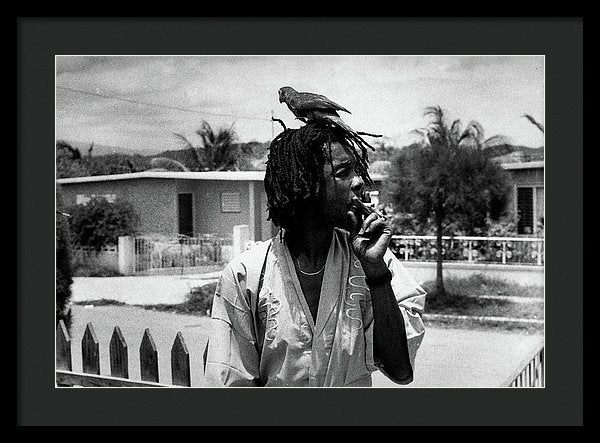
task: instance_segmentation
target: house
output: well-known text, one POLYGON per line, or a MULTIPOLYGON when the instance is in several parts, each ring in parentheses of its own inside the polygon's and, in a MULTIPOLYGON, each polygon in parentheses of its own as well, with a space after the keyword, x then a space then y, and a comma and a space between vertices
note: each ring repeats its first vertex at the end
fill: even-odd
MULTIPOLYGON (((140 231, 145 234, 186 235, 214 234, 220 237, 231 237, 234 225, 249 225, 249 238, 256 241, 268 239, 276 233, 276 229, 267 218, 267 199, 264 187, 264 171, 221 171, 199 172, 144 171, 136 173, 57 179, 65 205, 83 204, 93 196, 105 196, 109 201, 118 198, 132 204, 140 219, 140 231)), ((544 211, 544 161, 514 161, 500 165, 509 173, 512 189, 509 199, 509 211, 519 215, 518 234, 536 234, 539 222, 543 223, 544 211)), ((371 173, 376 190, 380 190, 385 177, 386 166, 382 160, 376 172, 371 173)))
MULTIPOLYGON (((203 234, 214 234, 220 237, 231 237, 235 225, 249 225, 249 239, 256 241, 269 239, 278 231, 267 218, 267 197, 264 188, 265 171, 221 171, 199 172, 144 171, 135 173, 57 179, 65 206, 85 203, 94 196, 104 196, 109 201, 117 199, 129 202, 140 217, 139 231, 144 234, 152 234, 197 236, 203 234)), ((384 176, 372 174, 373 181, 380 184, 384 176)))
POLYGON ((522 161, 520 162, 500 163, 503 169, 509 173, 512 189, 509 199, 509 211, 518 216, 518 234, 534 234, 544 223, 544 161, 522 161))
MULTIPOLYGON (((517 151, 493 158, 508 174, 511 188, 508 201, 508 212, 518 217, 518 234, 527 235, 535 234, 539 236, 539 229, 543 229, 544 219, 544 169, 543 152, 534 157, 521 151, 517 151)), ((374 161, 370 166, 370 171, 375 171, 385 177, 391 166, 391 160, 374 161)))

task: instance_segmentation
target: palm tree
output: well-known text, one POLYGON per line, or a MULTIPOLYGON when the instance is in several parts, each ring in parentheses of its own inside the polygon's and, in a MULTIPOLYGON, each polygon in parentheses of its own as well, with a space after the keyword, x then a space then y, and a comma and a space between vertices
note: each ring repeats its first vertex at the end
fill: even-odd
POLYGON ((503 135, 498 134, 485 139, 485 132, 483 126, 476 120, 471 120, 463 130, 461 119, 455 119, 449 127, 446 122, 444 112, 439 106, 425 108, 424 116, 428 116, 432 119, 427 127, 413 131, 428 140, 432 136, 438 135, 443 136, 448 144, 453 144, 457 146, 470 146, 482 150, 493 146, 511 143, 510 139, 503 135))
POLYGON ((194 132, 201 138, 201 145, 195 147, 192 142, 182 134, 174 133, 194 154, 196 159, 197 165, 196 169, 205 171, 212 170, 218 171, 225 170, 239 170, 238 163, 240 152, 239 146, 235 145, 236 134, 232 127, 226 128, 220 128, 215 132, 208 122, 202 121, 201 127, 194 132))

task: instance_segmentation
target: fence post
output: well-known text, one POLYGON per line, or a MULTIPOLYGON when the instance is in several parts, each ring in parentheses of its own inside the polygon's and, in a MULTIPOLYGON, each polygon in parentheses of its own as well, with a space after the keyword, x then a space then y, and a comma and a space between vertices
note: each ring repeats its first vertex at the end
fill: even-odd
POLYGON ((171 359, 172 381, 172 385, 191 386, 190 367, 190 362, 189 353, 181 332, 178 332, 174 341, 171 351, 171 359))
POLYGON ((537 264, 540 265, 542 264, 542 241, 538 241, 537 250, 537 264))
POLYGON ((85 373, 100 375, 100 366, 99 343, 96 337, 92 323, 88 323, 82 340, 82 349, 83 371, 85 373))
POLYGON ((118 241, 118 250, 119 272, 123 275, 135 275, 135 238, 132 236, 119 236, 118 241))
POLYGON ((57 325, 56 336, 56 369, 63 370, 72 371, 71 342, 71 340, 66 327, 62 319, 61 319, 57 325))
POLYGON ((109 347, 111 373, 112 377, 129 378, 128 369, 128 351, 126 342, 121 332, 120 328, 117 325, 114 329, 110 342, 109 347))
POLYGON ((472 262, 472 242, 473 241, 469 240, 468 245, 468 252, 469 250, 468 258, 468 262, 472 262))
POLYGON ((502 263, 505 264, 506 264, 506 251, 507 243, 508 242, 504 241, 502 243, 502 249, 503 247, 502 254, 502 263))
POLYGON ((145 329, 145 330, 140 347, 140 362, 141 380, 159 383, 158 358, 158 353, 155 345, 150 333, 149 329, 145 329))
POLYGON ((250 239, 249 234, 249 225, 235 225, 233 228, 233 255, 234 257, 238 255, 246 250, 246 242, 250 239))

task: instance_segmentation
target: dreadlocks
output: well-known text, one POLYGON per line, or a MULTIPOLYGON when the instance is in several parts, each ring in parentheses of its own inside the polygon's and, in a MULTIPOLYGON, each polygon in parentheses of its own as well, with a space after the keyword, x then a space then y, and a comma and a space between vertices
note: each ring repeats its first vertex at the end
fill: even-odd
POLYGON ((324 181, 323 168, 327 160, 331 165, 331 143, 338 142, 346 147, 348 151, 356 160, 355 171, 369 187, 373 183, 368 173, 368 165, 367 144, 359 137, 354 136, 345 130, 322 121, 313 121, 298 129, 286 129, 275 138, 270 145, 264 182, 268 201, 269 219, 277 226, 284 228, 289 227, 291 220, 294 216, 294 212, 300 204, 316 200, 320 195, 324 181))

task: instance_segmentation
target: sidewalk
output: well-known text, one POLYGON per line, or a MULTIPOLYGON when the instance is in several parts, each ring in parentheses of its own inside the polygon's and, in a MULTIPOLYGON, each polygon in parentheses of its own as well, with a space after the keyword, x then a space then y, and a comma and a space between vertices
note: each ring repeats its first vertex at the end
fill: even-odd
POLYGON ((144 276, 112 277, 74 277, 72 287, 72 302, 80 302, 104 299, 109 299, 132 305, 159 304, 176 304, 183 303, 192 288, 210 283, 218 280, 219 272, 208 273, 210 274, 192 275, 144 276))

